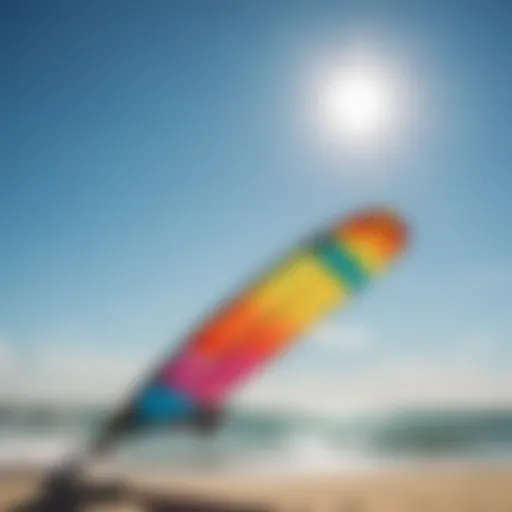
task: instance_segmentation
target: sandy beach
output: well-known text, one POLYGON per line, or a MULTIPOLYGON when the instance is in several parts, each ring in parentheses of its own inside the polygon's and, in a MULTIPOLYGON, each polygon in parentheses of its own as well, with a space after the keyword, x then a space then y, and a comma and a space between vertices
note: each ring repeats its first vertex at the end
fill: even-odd
MULTIPOLYGON (((418 467, 414 469, 383 470, 361 474, 346 474, 272 478, 243 476, 217 477, 179 476, 153 472, 122 474, 122 490, 117 496, 87 504, 83 510, 94 512, 107 511, 201 511, 208 512, 235 511, 252 512, 263 511, 404 512, 408 511, 423 512, 431 511, 448 512, 512 512, 512 466, 490 466, 454 467, 418 467)), ((36 492, 39 475, 27 473, 17 474, 4 474, 0 482, 0 510, 8 512, 17 503, 36 492)))

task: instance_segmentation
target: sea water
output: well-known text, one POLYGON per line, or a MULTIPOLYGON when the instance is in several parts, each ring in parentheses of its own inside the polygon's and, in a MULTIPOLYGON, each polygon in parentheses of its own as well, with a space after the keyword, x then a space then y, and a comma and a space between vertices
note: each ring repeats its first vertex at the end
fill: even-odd
MULTIPOLYGON (((417 409, 382 412, 321 416, 312 414, 258 410, 236 410, 229 413, 224 423, 214 435, 202 435, 189 431, 176 431, 170 427, 152 431, 125 441, 119 448, 115 459, 127 466, 147 466, 180 471, 282 473, 343 470, 350 471, 422 461, 499 461, 512 462, 512 410, 451 410, 417 409)), ((108 412, 106 408, 0 404, 0 468, 47 466, 54 463, 84 443, 100 427, 108 412)))

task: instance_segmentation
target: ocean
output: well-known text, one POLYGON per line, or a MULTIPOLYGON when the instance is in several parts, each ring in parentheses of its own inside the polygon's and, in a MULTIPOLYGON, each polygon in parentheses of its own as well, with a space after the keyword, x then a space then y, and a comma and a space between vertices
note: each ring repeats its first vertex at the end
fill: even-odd
MULTIPOLYGON (((214 436, 202 436, 186 431, 180 432, 169 428, 151 432, 126 441, 120 447, 114 459, 125 465, 145 466, 184 471, 219 472, 255 472, 268 473, 317 472, 339 470, 352 471, 384 466, 430 461, 495 461, 512 462, 512 410, 456 410, 413 409, 338 416, 328 416, 259 410, 235 410, 228 414, 225 422, 214 436)), ((43 406, 0 404, 0 468, 47 466, 53 464, 85 442, 92 432, 100 426, 108 411, 104 408, 43 406)))

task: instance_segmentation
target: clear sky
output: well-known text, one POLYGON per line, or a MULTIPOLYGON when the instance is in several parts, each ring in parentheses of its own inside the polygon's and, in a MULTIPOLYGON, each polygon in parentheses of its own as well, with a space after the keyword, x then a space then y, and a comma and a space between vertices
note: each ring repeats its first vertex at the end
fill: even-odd
POLYGON ((2 1, 0 6, 0 385, 8 393, 111 391, 120 388, 223 297, 309 231, 352 209, 376 203, 392 203, 409 219, 414 235, 410 252, 396 270, 334 318, 252 388, 257 395, 276 377, 294 398, 305 371, 312 399, 334 388, 341 404, 351 402, 446 398, 512 402, 512 320, 509 311, 512 282, 511 120, 512 116, 511 9, 506 2, 276 1, 30 1, 2 1), (367 155, 328 151, 316 138, 305 113, 313 100, 309 84, 324 56, 341 56, 356 41, 392 62, 416 101, 401 108, 415 110, 399 139, 400 150, 367 155))

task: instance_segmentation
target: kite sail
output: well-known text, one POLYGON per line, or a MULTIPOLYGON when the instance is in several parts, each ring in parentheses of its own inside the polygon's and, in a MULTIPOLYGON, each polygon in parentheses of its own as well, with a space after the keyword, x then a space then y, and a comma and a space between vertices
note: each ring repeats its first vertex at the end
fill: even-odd
POLYGON ((404 251, 408 236, 407 227, 399 215, 390 209, 377 208, 355 213, 335 223, 295 249, 269 271, 246 288, 201 324, 179 345, 178 350, 165 360, 122 409, 109 422, 100 437, 99 447, 104 448, 121 436, 152 425, 176 425, 183 424, 201 428, 213 427, 217 423, 222 409, 235 390, 268 363, 288 349, 317 322, 359 292, 375 277, 381 274, 404 251))

